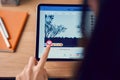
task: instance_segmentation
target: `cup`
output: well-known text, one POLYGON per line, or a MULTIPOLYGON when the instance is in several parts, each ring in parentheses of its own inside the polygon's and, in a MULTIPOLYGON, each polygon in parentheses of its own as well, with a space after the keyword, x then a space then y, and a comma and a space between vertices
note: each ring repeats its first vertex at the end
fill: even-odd
POLYGON ((1 5, 4 6, 15 6, 19 5, 20 1, 21 0, 0 0, 1 5))

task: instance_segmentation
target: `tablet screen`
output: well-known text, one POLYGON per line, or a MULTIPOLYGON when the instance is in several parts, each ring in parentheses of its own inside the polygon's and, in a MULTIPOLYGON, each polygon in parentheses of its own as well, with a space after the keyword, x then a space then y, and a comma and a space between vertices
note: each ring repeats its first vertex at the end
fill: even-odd
POLYGON ((81 28, 81 24, 82 10, 82 6, 73 6, 67 5, 69 6, 61 5, 39 5, 38 8, 38 12, 39 18, 38 22, 37 29, 39 29, 37 33, 38 34, 40 35, 36 36, 40 38, 38 39, 37 40, 37 55, 39 59, 40 57, 44 51, 45 48, 47 44, 49 44, 51 45, 51 49, 49 54, 48 59, 83 59, 83 52, 84 48, 78 46, 78 43, 83 36, 82 37, 81 28))

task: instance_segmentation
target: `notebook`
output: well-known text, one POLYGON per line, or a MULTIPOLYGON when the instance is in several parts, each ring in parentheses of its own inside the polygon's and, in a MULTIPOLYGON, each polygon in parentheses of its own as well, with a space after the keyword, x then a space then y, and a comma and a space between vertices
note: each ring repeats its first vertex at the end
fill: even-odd
POLYGON ((5 43, 5 42, 1 33, 0 34, 0 53, 1 51, 14 52, 16 48, 22 32, 24 28, 28 15, 28 13, 26 12, 13 11, 7 10, 0 10, 0 16, 2 19, 9 35, 9 39, 8 39, 10 43, 10 46, 12 47, 8 48, 5 43))

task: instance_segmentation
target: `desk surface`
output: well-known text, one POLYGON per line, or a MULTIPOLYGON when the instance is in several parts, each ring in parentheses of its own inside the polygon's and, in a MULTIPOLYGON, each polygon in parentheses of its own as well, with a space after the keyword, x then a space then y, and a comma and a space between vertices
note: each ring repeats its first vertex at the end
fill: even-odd
MULTIPOLYGON (((83 1, 79 0, 21 0, 21 4, 19 6, 15 7, 4 7, 0 6, 0 10, 1 9, 20 11, 24 11, 29 13, 29 17, 26 25, 23 32, 18 45, 17 48, 16 52, 14 53, 10 53, 0 52, 0 77, 14 77, 23 70, 24 66, 26 65, 28 61, 30 56, 34 56, 35 54, 35 41, 36 29, 35 31, 36 27, 36 6, 40 3, 54 3, 61 4, 59 3, 66 4, 79 4, 83 1)), ((45 66, 47 69, 49 77, 69 77, 73 76, 73 72, 75 68, 74 68, 77 63, 77 62, 73 61, 75 62, 47 62, 45 66)))

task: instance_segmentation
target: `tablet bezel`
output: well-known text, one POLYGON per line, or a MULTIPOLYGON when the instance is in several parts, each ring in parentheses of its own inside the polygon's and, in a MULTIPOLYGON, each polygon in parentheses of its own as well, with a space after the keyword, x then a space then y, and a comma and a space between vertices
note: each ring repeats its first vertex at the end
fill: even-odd
MULTIPOLYGON (((39 27, 40 23, 39 24, 40 20, 40 13, 39 9, 40 11, 40 6, 66 6, 66 7, 70 6, 73 7, 71 6, 76 7, 83 7, 83 5, 77 4, 39 4, 37 7, 37 23, 36 36, 36 54, 35 52, 36 55, 35 56, 37 60, 40 60, 38 53, 39 55, 39 38, 40 34, 39 36, 39 29, 40 31, 39 27)), ((59 58, 61 59, 55 58, 51 58, 53 59, 47 59, 47 61, 75 61, 84 60, 80 58, 81 59, 71 59, 59 58)))

